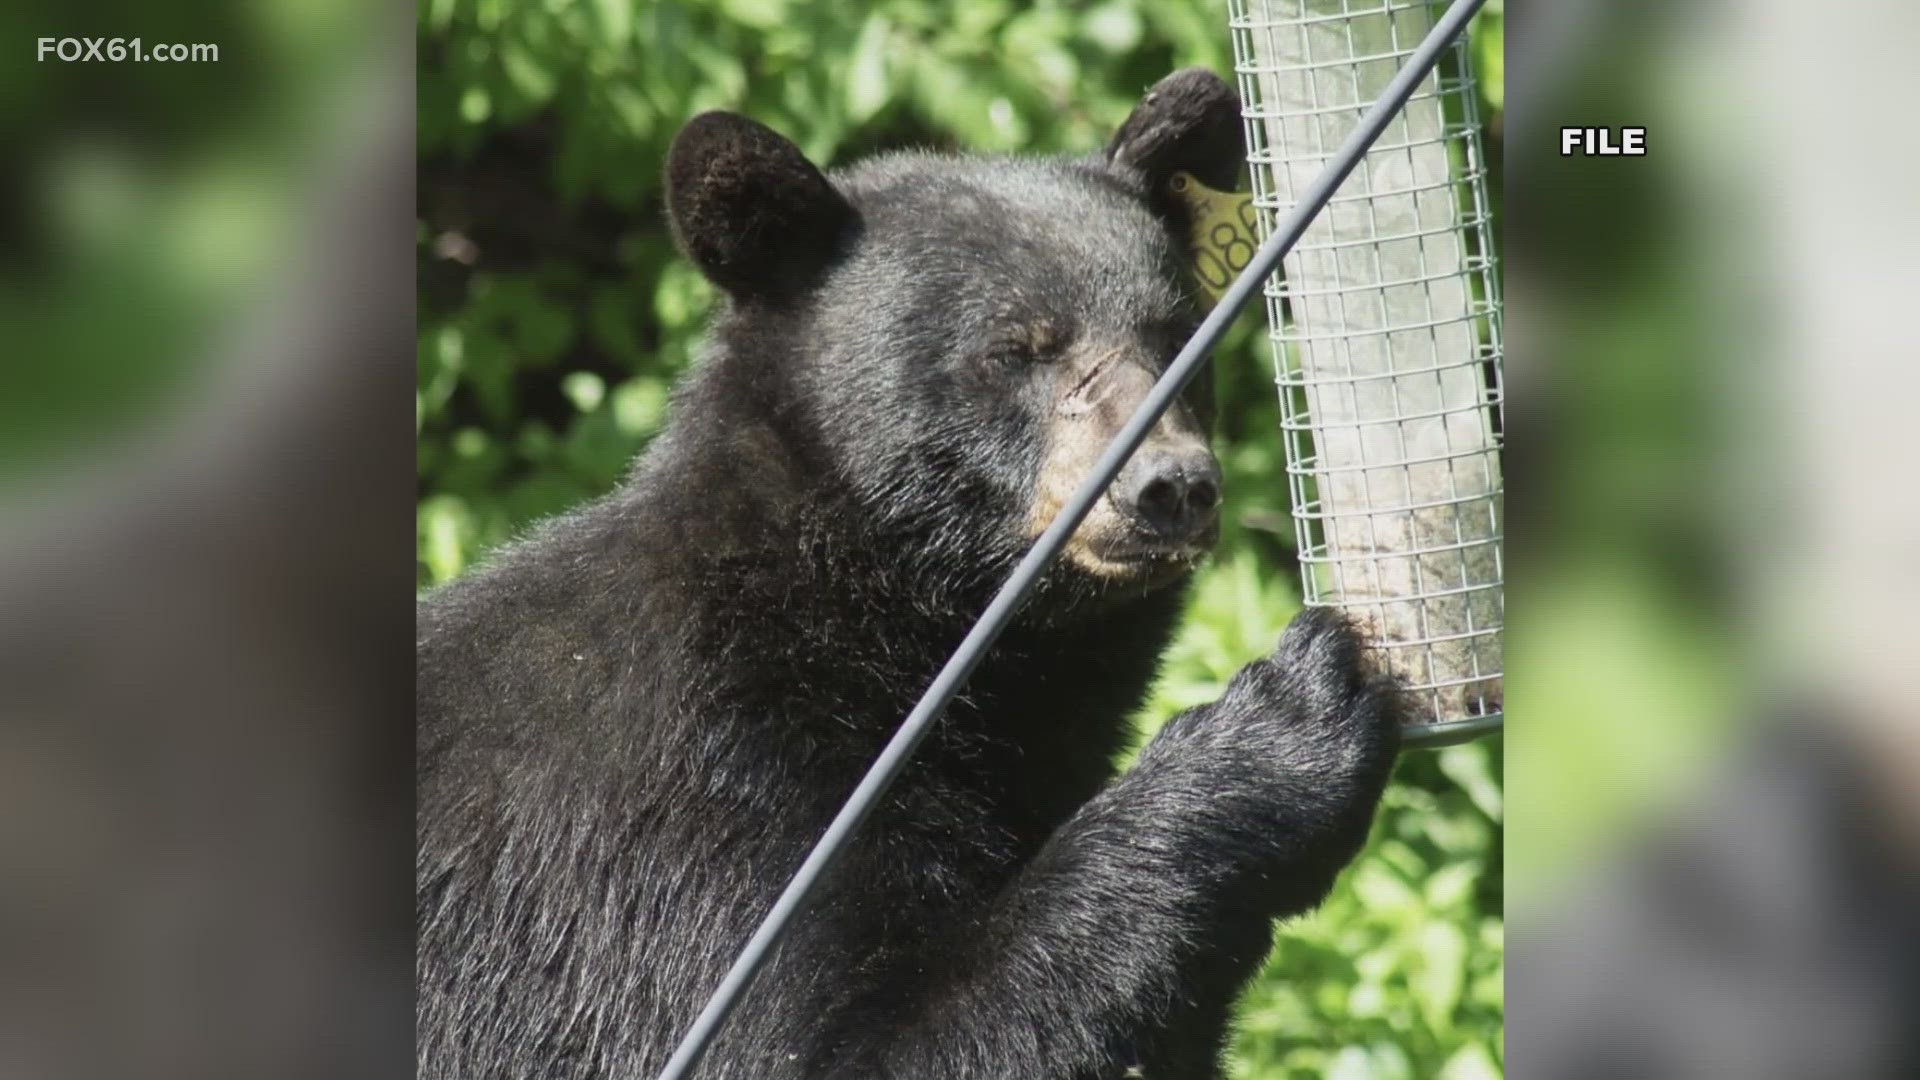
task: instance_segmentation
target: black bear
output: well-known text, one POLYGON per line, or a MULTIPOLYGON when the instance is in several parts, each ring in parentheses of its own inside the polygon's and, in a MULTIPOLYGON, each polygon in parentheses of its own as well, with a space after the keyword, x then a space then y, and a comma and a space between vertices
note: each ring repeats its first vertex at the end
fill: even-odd
MULTIPOLYGON (((1001 160, 900 152, 827 177, 779 134, 736 114, 696 116, 675 140, 667 167, 667 208, 682 250, 725 295, 705 354, 675 395, 670 422, 615 493, 545 526, 420 603, 418 638, 418 1065, 424 1078, 646 1078, 655 1073, 830 818, 996 589, 1182 343, 1200 315, 1173 174, 1231 189, 1242 153, 1237 96, 1213 74, 1185 70, 1155 85, 1101 153, 1079 160, 1001 160)), ((1213 1077, 1235 995, 1267 953, 1272 919, 1311 908, 1362 844, 1397 748, 1394 691, 1367 671, 1350 628, 1328 613, 1305 614, 1214 703, 1175 717, 1120 776, 1113 767, 1182 606, 1184 580, 1215 538, 1220 471, 1205 441, 1212 403, 1196 389, 1154 431, 915 757, 742 1002, 697 1075, 742 1080, 815 1077, 1034 1080, 1213 1077)))

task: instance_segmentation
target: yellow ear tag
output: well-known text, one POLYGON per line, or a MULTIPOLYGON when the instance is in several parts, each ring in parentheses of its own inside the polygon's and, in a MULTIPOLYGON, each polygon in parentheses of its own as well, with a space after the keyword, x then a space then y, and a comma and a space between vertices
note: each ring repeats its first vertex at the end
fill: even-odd
POLYGON ((1170 191, 1189 208, 1192 238, 1190 250, 1194 275, 1211 301, 1217 302, 1242 270, 1249 264, 1258 246, 1257 215, 1250 193, 1217 191, 1206 186, 1185 171, 1174 173, 1169 182, 1170 191))

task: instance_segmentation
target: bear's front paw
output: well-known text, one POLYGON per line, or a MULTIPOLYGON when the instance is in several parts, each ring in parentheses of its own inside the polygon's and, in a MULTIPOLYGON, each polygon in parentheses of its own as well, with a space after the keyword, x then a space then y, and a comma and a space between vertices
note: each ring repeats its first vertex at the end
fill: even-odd
POLYGON ((1308 608, 1291 621, 1271 655, 1246 666, 1231 682, 1226 693, 1214 707, 1222 721, 1256 742, 1267 760, 1332 779, 1340 776, 1383 777, 1398 749, 1401 712, 1398 691, 1390 679, 1369 669, 1358 632, 1344 615, 1329 608, 1308 608))
POLYGON ((1320 609, 1305 611, 1292 622, 1272 654, 1241 669, 1218 701, 1184 713, 1164 728, 1140 759, 1145 781, 1162 795, 1157 819, 1179 826, 1198 822, 1205 839, 1192 847, 1216 858, 1239 859, 1268 897, 1287 911, 1303 910, 1324 895, 1338 872, 1360 851, 1392 768, 1399 743, 1398 691, 1389 680, 1369 671, 1357 632, 1339 613, 1320 609), (1272 883, 1285 880, 1286 888, 1275 891, 1272 883))

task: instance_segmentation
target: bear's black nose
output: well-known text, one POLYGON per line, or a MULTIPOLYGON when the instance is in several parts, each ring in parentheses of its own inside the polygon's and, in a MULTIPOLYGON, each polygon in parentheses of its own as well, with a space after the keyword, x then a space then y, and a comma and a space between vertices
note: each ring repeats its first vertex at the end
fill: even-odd
POLYGON ((1169 540, 1188 540, 1200 537, 1213 526, 1221 497, 1221 472, 1215 457, 1203 447, 1190 450, 1171 451, 1145 448, 1124 468, 1114 487, 1116 501, 1134 520, 1157 536, 1169 540))

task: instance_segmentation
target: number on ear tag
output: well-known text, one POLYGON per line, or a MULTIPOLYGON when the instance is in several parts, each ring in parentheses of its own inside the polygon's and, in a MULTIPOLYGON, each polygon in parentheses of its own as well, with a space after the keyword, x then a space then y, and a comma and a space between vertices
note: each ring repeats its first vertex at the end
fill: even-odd
POLYGON ((1221 192, 1207 187, 1185 171, 1175 173, 1169 180, 1170 191, 1189 208, 1192 234, 1190 251, 1194 276, 1212 301, 1217 302, 1231 283, 1250 262, 1259 244, 1256 212, 1250 192, 1221 192))

